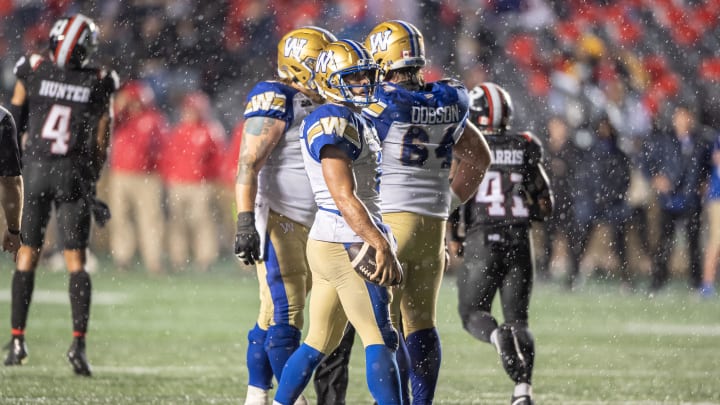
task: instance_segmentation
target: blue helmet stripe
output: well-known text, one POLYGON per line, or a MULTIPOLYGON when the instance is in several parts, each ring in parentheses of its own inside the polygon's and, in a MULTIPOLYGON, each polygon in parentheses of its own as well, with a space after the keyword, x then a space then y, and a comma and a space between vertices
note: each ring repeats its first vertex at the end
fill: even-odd
POLYGON ((404 21, 400 20, 395 20, 398 24, 402 26, 408 33, 410 38, 411 50, 413 57, 417 56, 419 52, 420 48, 417 34, 415 29, 408 23, 404 21))
POLYGON ((365 48, 358 43, 352 40, 344 39, 339 41, 347 44, 363 59, 372 59, 372 56, 367 52, 365 48))

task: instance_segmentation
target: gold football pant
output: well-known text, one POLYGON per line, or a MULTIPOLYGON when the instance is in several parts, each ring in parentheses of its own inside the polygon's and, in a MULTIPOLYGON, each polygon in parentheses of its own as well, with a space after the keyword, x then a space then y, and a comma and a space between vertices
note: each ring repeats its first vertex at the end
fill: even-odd
POLYGON ((260 309, 257 322, 261 329, 266 330, 272 325, 291 325, 302 331, 304 320, 303 310, 305 306, 306 296, 310 288, 312 280, 305 252, 309 231, 307 227, 275 212, 270 211, 268 221, 265 251, 265 260, 257 263, 257 275, 259 283, 260 303, 260 309))
POLYGON ((383 222, 389 226, 397 241, 398 247, 397 255, 404 272, 404 281, 400 286, 393 289, 394 298, 391 307, 391 316, 395 327, 399 326, 398 322, 401 314, 404 337, 408 336, 417 331, 436 327, 436 305, 443 274, 445 262, 445 220, 406 212, 383 214, 383 222))
POLYGON ((304 343, 324 354, 332 352, 340 343, 347 321, 351 322, 361 339, 364 347, 372 345, 386 345, 394 350, 397 344, 397 334, 390 321, 389 314, 389 304, 391 297, 389 289, 366 281, 357 274, 352 267, 347 253, 343 244, 319 241, 310 239, 307 245, 307 255, 313 278, 313 283, 309 309, 309 331, 304 343))

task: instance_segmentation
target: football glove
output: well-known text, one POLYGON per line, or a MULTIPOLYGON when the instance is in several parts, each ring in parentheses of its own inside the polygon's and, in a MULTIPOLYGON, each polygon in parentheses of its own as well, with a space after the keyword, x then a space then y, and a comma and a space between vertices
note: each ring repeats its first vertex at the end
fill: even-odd
POLYGON ((234 249, 236 257, 246 265, 252 265, 260 258, 260 238, 255 226, 255 219, 254 212, 239 212, 237 218, 237 224, 234 249))
POLYGON ((97 225, 103 228, 112 217, 110 209, 108 205, 103 201, 97 198, 91 198, 90 202, 91 204, 91 209, 93 217, 97 225))

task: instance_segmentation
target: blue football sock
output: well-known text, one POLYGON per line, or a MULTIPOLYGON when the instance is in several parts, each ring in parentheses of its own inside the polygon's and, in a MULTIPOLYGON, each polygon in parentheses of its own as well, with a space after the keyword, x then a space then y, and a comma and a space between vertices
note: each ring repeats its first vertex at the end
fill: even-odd
POLYGON ((267 331, 263 330, 256 324, 254 328, 248 332, 248 347, 246 355, 246 362, 249 376, 248 385, 254 386, 266 390, 272 388, 272 382, 273 372, 264 347, 267 331))
POLYGON ((267 335, 265 342, 265 350, 275 376, 278 381, 280 381, 285 364, 289 358, 300 345, 301 333, 297 328, 289 325, 273 325, 268 328, 267 335))
POLYGON ((280 381, 278 387, 274 400, 283 405, 292 405, 302 393, 312 377, 314 371, 324 357, 322 353, 306 344, 302 344, 287 361, 280 381))
POLYGON ((366 378, 369 389, 373 397, 378 405, 402 405, 399 371, 394 351, 384 345, 370 345, 365 348, 366 358, 366 378))
POLYGON ((436 328, 431 328, 414 332, 406 337, 406 342, 411 364, 410 379, 412 387, 413 405, 432 404, 440 370, 441 360, 441 344, 436 328))
POLYGON ((403 404, 410 404, 410 395, 409 391, 410 383, 410 358, 404 338, 400 336, 398 349, 396 353, 396 359, 398 366, 400 376, 402 400, 403 400, 403 404))

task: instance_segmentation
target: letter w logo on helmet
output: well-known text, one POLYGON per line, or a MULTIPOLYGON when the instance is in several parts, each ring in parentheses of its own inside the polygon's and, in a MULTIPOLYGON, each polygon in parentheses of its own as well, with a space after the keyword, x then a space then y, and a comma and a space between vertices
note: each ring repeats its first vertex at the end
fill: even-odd
POLYGON ((302 51, 307 44, 309 40, 303 38, 289 37, 285 40, 284 53, 284 57, 293 57, 299 60, 302 55, 302 51))
POLYGON ((390 29, 385 31, 374 34, 370 37, 371 53, 372 55, 379 51, 387 51, 389 44, 389 39, 392 32, 390 29))
POLYGON ((318 57, 315 71, 318 72, 326 73, 328 64, 333 60, 334 56, 334 51, 323 51, 318 57))

